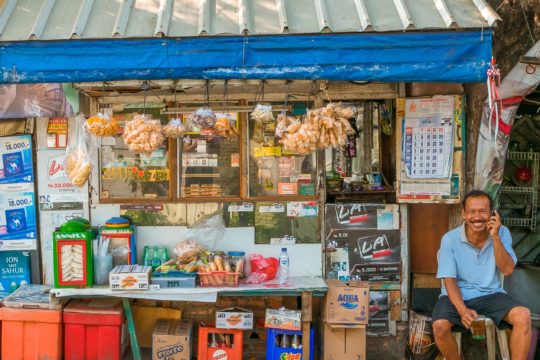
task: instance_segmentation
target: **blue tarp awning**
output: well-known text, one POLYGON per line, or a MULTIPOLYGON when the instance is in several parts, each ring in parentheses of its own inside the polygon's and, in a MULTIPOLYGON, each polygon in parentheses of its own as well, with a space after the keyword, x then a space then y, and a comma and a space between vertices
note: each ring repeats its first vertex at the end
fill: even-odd
POLYGON ((82 82, 142 79, 314 79, 394 82, 479 82, 485 80, 492 49, 492 30, 476 31, 338 34, 235 36, 172 38, 38 41, 0 42, 0 55, 1 83, 25 83, 82 82))

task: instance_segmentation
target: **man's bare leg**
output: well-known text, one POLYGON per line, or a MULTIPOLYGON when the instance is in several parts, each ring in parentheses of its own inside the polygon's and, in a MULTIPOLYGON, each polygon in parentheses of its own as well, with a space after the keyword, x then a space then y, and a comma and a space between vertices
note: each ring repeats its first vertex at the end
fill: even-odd
POLYGON ((525 307, 519 306, 511 309, 505 317, 504 320, 512 324, 513 326, 512 334, 510 340, 511 360, 525 360, 528 354, 531 338, 531 321, 530 310, 525 307))
POLYGON ((440 320, 436 320, 432 325, 434 333, 436 345, 446 360, 460 360, 457 343, 452 335, 451 329, 453 325, 450 321, 442 319, 440 320))

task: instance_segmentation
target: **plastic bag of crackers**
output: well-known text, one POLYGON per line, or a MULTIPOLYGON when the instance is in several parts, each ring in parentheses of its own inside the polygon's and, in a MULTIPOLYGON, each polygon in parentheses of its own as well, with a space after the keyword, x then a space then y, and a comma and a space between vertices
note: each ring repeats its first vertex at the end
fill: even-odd
POLYGON ((78 187, 81 187, 86 184, 92 171, 93 165, 91 154, 96 152, 95 145, 85 129, 85 117, 80 113, 76 118, 75 133, 69 139, 64 159, 64 168, 72 184, 78 187))

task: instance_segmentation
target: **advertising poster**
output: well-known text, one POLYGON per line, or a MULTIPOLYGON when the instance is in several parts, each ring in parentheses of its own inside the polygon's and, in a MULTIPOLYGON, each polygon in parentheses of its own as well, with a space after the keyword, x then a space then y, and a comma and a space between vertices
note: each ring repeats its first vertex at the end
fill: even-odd
POLYGON ((0 298, 13 292, 22 285, 28 284, 31 282, 30 275, 30 253, 27 251, 4 251, 0 253, 0 298))
POLYGON ((73 116, 74 111, 64 92, 63 84, 57 83, 42 83, 38 84, 10 84, 0 85, 0 118, 15 118, 38 117, 64 117, 73 116))
POLYGON ((326 240, 325 249, 327 261, 327 278, 331 278, 343 280, 358 280, 399 285, 401 277, 401 237, 399 227, 399 205, 348 203, 340 204, 327 204, 325 209, 326 213, 326 240))
POLYGON ((368 334, 377 335, 385 335, 389 333, 389 291, 371 291, 370 294, 369 315, 369 319, 367 329, 368 334))
POLYGON ((326 230, 347 228, 362 229, 399 229, 399 206, 394 204, 377 204, 355 203, 337 203, 335 204, 325 204, 325 226, 326 230))
POLYGON ((36 249, 36 239, 37 237, 35 201, 33 192, 4 192, 0 194, 0 250, 32 250, 36 249))
POLYGON ((0 137, 0 191, 33 190, 33 172, 32 149, 31 135, 22 135, 20 136, 0 137))
POLYGON ((35 250, 37 237, 36 214, 34 190, 34 180, 31 136, 27 135, 0 137, 0 251, 11 250, 35 250))

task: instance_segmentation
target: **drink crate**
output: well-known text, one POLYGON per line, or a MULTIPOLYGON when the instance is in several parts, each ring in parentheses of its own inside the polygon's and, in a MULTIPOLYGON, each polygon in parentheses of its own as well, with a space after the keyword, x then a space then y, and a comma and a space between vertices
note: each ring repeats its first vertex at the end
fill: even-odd
POLYGON ((210 273, 199 273, 200 285, 202 287, 238 287, 239 277, 240 273, 236 272, 237 273, 219 272, 212 272, 210 273))
POLYGON ((199 326, 198 347, 198 359, 201 360, 228 359, 226 360, 242 360, 243 350, 243 331, 234 329, 219 329, 212 327, 208 327, 201 325, 199 326))
MULTIPOLYGON (((266 360, 303 360, 302 353, 302 331, 298 330, 286 330, 269 328, 267 329, 266 352, 266 360), (294 335, 296 335, 298 339, 298 345, 300 346, 294 347, 291 343, 294 335), (283 336, 287 337, 285 341, 283 341, 283 336)), ((310 334, 310 360, 314 360, 314 331, 311 327, 310 334)))

